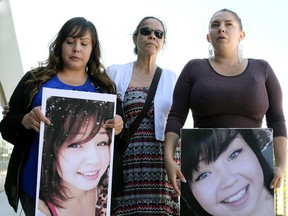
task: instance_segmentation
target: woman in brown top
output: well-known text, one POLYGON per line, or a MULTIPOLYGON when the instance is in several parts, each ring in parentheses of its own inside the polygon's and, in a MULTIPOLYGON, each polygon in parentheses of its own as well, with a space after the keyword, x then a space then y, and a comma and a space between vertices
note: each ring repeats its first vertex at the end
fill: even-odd
POLYGON ((245 38, 245 33, 243 30, 241 20, 235 12, 227 9, 222 9, 214 14, 211 19, 209 25, 209 32, 207 35, 208 42, 211 43, 210 50, 211 57, 208 59, 196 59, 188 62, 181 73, 177 81, 174 91, 173 102, 167 122, 165 136, 165 164, 168 176, 175 190, 180 194, 176 181, 177 176, 182 182, 186 182, 177 163, 173 160, 174 152, 180 136, 180 130, 183 126, 186 120, 190 108, 191 109, 194 122, 194 127, 203 128, 260 128, 262 125, 262 121, 265 116, 268 127, 273 129, 273 137, 275 160, 274 177, 270 185, 271 188, 279 188, 283 179, 286 163, 287 139, 287 133, 282 105, 282 93, 280 85, 270 65, 265 60, 247 59, 242 58, 240 43, 245 38))

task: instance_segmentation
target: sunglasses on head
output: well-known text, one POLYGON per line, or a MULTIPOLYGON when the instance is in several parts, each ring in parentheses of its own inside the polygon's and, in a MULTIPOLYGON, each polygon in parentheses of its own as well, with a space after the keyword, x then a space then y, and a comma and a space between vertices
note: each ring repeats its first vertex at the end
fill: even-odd
POLYGON ((148 27, 144 27, 139 30, 140 34, 144 36, 148 36, 152 34, 153 31, 154 33, 154 34, 157 38, 162 39, 164 35, 164 32, 160 30, 154 30, 148 27))

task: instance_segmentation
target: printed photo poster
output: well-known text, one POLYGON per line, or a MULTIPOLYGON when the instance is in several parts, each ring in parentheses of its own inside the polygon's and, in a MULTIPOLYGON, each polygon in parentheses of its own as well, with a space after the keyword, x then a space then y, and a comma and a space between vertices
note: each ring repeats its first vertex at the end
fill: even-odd
POLYGON ((275 215, 274 198, 274 190, 269 187, 270 183, 273 178, 273 142, 272 129, 263 128, 259 129, 254 129, 232 128, 228 129, 218 128, 209 128, 205 129, 182 129, 181 134, 181 171, 185 177, 187 182, 181 183, 180 216, 224 216, 230 216, 241 215, 250 216, 254 215, 269 216, 275 215))
POLYGON ((43 93, 41 110, 51 122, 50 126, 41 122, 40 129, 39 154, 38 161, 38 176, 36 206, 36 215, 50 215, 54 216, 59 215, 83 215, 87 216, 104 215, 110 215, 112 179, 114 140, 114 129, 107 129, 102 127, 104 122, 108 119, 114 118, 116 110, 116 95, 108 94, 44 88, 43 93))

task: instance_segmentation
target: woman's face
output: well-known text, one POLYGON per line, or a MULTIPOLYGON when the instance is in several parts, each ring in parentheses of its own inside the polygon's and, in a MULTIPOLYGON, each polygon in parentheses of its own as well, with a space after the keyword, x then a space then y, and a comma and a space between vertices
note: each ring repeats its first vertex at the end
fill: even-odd
POLYGON ((245 34, 243 31, 240 31, 240 27, 235 17, 232 13, 228 12, 220 12, 218 13, 212 17, 209 29, 209 33, 207 37, 208 42, 212 43, 213 46, 216 52, 219 51, 223 50, 228 48, 228 49, 232 50, 236 49, 239 42, 244 38, 245 34))
POLYGON ((162 24, 156 19, 150 18, 145 21, 142 26, 137 36, 134 36, 134 41, 136 48, 137 46, 138 55, 157 55, 162 49, 164 45, 164 39, 165 35, 164 34, 164 30, 162 24), (161 38, 158 37, 161 35, 156 36, 157 32, 155 32, 155 30, 163 33, 161 38), (153 30, 150 34, 146 33, 150 31, 148 30, 153 30), (143 33, 145 34, 149 34, 147 35, 143 35, 143 33))
POLYGON ((261 166, 255 154, 244 140, 239 134, 230 144, 228 148, 222 153, 216 161, 209 164, 200 161, 199 168, 199 172, 193 172, 193 182, 190 186, 192 192, 199 203, 206 211, 215 216, 245 216, 250 215, 258 208, 257 205, 260 195, 264 187, 264 178, 261 166))
POLYGON ((62 47, 62 57, 63 61, 64 69, 77 70, 85 70, 88 62, 89 61, 92 50, 92 38, 90 32, 87 32, 86 34, 79 38, 67 37, 65 41, 63 42, 62 47))
POLYGON ((93 126, 94 122, 91 121, 86 128, 82 128, 80 132, 76 135, 75 139, 68 143, 65 143, 61 146, 58 157, 59 164, 58 171, 59 175, 62 179, 63 186, 70 188, 76 187, 82 190, 89 190, 95 188, 98 184, 100 179, 106 170, 109 164, 110 157, 109 138, 108 134, 105 128, 101 127, 98 133, 90 140, 85 143, 80 144, 80 142, 88 136, 88 134, 93 126))

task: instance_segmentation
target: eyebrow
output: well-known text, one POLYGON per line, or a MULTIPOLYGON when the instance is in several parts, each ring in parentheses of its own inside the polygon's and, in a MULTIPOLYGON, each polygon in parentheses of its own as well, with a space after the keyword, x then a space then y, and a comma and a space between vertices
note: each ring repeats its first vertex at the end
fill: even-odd
POLYGON ((80 40, 91 40, 91 38, 85 37, 80 37, 80 40))
POLYGON ((98 132, 98 134, 107 134, 108 136, 108 132, 106 131, 104 132, 98 132))
MULTIPOLYGON (((235 22, 235 20, 226 20, 223 22, 235 22)), ((214 20, 210 23, 218 22, 216 23, 222 22, 218 20, 214 20)))
POLYGON ((164 29, 161 29, 161 27, 159 28, 155 28, 155 29, 149 26, 143 26, 139 29, 144 28, 150 28, 152 30, 160 30, 164 32, 164 29))
POLYGON ((93 40, 91 38, 85 37, 75 37, 71 35, 66 37, 68 38, 75 39, 79 38, 81 40, 93 40))
POLYGON ((224 22, 235 22, 235 20, 227 20, 224 22))

